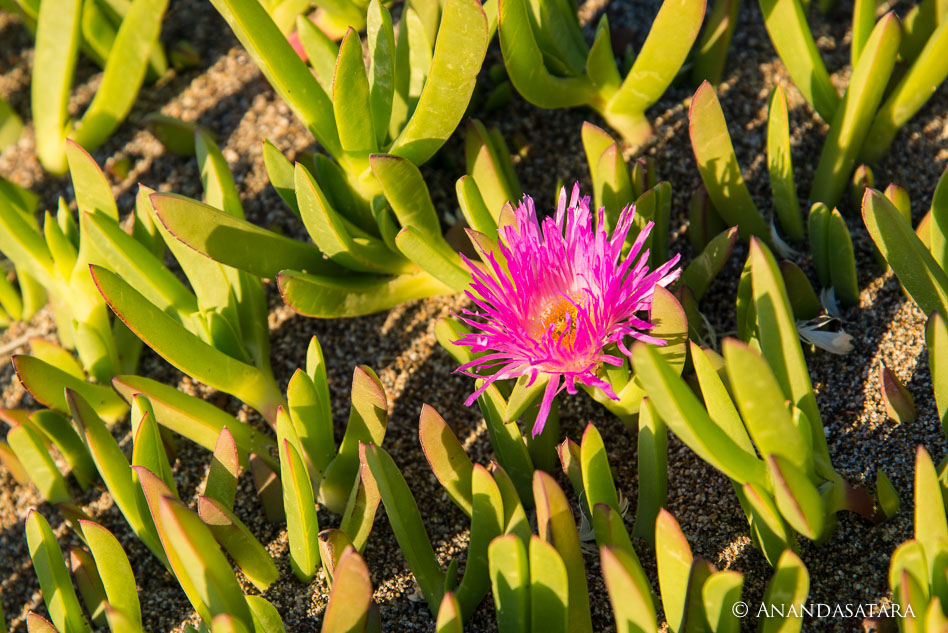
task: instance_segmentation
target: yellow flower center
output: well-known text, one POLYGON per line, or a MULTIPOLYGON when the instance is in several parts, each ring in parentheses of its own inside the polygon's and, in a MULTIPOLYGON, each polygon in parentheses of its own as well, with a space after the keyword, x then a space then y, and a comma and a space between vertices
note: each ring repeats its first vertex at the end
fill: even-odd
POLYGON ((570 344, 574 342, 576 334, 578 311, 575 302, 566 297, 558 297, 553 299, 543 308, 536 320, 539 332, 537 334, 541 336, 552 329, 552 334, 555 340, 559 339, 565 334, 569 335, 565 338, 570 344))

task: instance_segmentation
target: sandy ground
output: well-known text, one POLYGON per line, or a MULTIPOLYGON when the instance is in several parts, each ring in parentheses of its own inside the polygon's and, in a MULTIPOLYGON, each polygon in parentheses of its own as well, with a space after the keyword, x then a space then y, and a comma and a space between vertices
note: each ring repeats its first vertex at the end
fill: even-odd
MULTIPOLYGON (((853 515, 841 514, 838 528, 826 544, 802 544, 802 557, 811 572, 812 603, 877 603, 888 597, 887 572, 890 553, 912 534, 912 479, 915 446, 923 443, 937 460, 947 451, 935 410, 923 333, 924 315, 904 298, 895 279, 872 263, 869 239, 854 210, 845 208, 859 262, 860 305, 845 313, 845 329, 854 336, 855 351, 847 356, 815 355, 809 360, 836 468, 853 483, 873 487, 877 468, 887 472, 902 497, 902 511, 895 519, 876 527, 853 515), (892 368, 914 396, 920 418, 901 426, 887 419, 876 378, 880 360, 892 368)), ((201 184, 194 160, 171 155, 140 125, 143 116, 155 110, 205 125, 217 134, 240 189, 248 219, 304 239, 305 233, 267 183, 260 146, 266 137, 291 156, 315 148, 311 137, 273 92, 207 1, 173 0, 161 36, 166 45, 187 38, 202 52, 202 68, 169 76, 143 90, 130 117, 95 157, 107 166, 127 156, 133 166, 127 178, 112 181, 121 212, 131 210, 137 183, 198 198, 201 184)), ((386 446, 401 467, 425 516, 426 528, 443 563, 464 553, 468 522, 440 490, 419 449, 416 418, 423 403, 432 404, 450 422, 478 462, 487 463, 492 452, 477 409, 462 406, 471 381, 452 372, 456 365, 433 339, 434 320, 462 303, 457 297, 414 302, 371 317, 331 321, 306 319, 285 308, 272 284, 268 286, 273 367, 282 385, 303 362, 309 337, 318 335, 327 356, 338 434, 348 408, 348 387, 353 367, 364 362, 377 370, 390 398, 391 414, 386 446)), ((826 127, 806 106, 771 49, 756 3, 744 3, 720 95, 743 172, 760 208, 771 213, 765 159, 767 97, 776 82, 788 87, 796 181, 804 200, 826 127)), ((754 605, 761 597, 771 570, 748 540, 746 523, 727 480, 672 437, 669 448, 669 508, 678 519, 696 554, 745 574, 744 599, 754 605)), ((588 110, 542 111, 515 97, 506 109, 486 114, 476 105, 472 114, 501 130, 512 146, 524 149, 516 167, 525 191, 533 194, 540 207, 552 206, 556 181, 589 183, 580 137, 581 122, 597 118, 588 110)), ((77 544, 58 511, 21 486, 0 466, 0 601, 12 631, 24 631, 27 611, 45 609, 26 549, 23 521, 29 508, 36 507, 48 518, 64 547, 77 544)), ((948 162, 948 90, 942 87, 897 138, 890 156, 876 167, 877 184, 899 183, 910 191, 915 222, 927 211, 934 184, 948 162)), ((695 87, 684 84, 672 88, 650 112, 657 135, 642 151, 655 158, 659 175, 673 185, 672 247, 692 257, 685 235, 687 200, 700 182, 687 136, 687 101, 695 87)), ((132 535, 101 485, 76 497, 86 510, 118 535, 128 551, 140 585, 146 631, 171 631, 197 619, 176 583, 132 535)), ((264 596, 279 608, 288 631, 318 631, 327 586, 321 577, 304 587, 289 572, 285 525, 265 523, 248 475, 241 478, 237 512, 273 553, 284 575, 264 596)), ((408 572, 381 510, 366 555, 387 631, 433 631, 433 622, 408 572)), ((560 401, 564 435, 578 440, 585 423, 594 422, 605 436, 619 487, 633 501, 638 486, 633 438, 616 419, 583 395, 560 401)), ((28 121, 32 41, 22 25, 0 14, 0 93, 28 121)), ((57 196, 73 197, 68 180, 44 175, 34 157, 29 130, 18 145, 0 154, 0 174, 42 195, 41 208, 54 208, 57 196)), ((25 336, 56 337, 45 311, 31 322, 12 326, 0 339, 0 380, 5 406, 35 407, 13 375, 9 355, 26 351, 25 336)), ((848 76, 849 9, 839 5, 827 18, 811 18, 826 63, 841 89, 848 76)), ((740 246, 701 306, 719 333, 733 331, 736 279, 747 250, 740 246)), ((452 187, 462 168, 460 134, 424 169, 437 207, 450 214, 458 209, 452 187)), ((140 372, 205 396, 256 425, 261 421, 232 398, 194 384, 147 351, 140 372)), ((658 4, 616 0, 605 6, 612 25, 639 47, 658 4)), ((205 475, 209 456, 203 449, 183 443, 174 466, 181 497, 192 501, 205 475)), ((615 630, 595 554, 586 556, 596 631, 615 630)), ((80 68, 72 106, 77 114, 89 102, 99 79, 96 68, 85 62, 80 68)), ((860 621, 828 618, 807 621, 806 631, 859 631, 860 621)), ((466 630, 477 633, 496 631, 492 605, 486 600, 466 630)), ((640 542, 642 560, 657 590, 653 554, 640 542)), ((589 4, 582 14, 595 22, 602 9, 589 4)), ((501 61, 494 41, 485 68, 501 61)), ((320 512, 321 526, 334 526, 339 518, 320 512)), ((754 618, 746 618, 745 630, 756 628, 754 618)), ((812 276, 809 259, 798 260, 812 276)))

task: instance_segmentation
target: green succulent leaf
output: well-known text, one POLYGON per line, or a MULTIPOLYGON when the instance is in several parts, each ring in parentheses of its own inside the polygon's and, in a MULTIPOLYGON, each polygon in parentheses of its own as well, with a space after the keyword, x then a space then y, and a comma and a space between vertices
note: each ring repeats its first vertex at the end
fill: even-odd
MULTIPOLYGON (((533 496, 536 503, 538 531, 541 539, 552 544, 561 558, 568 575, 568 601, 567 631, 579 633, 592 630, 591 616, 588 598, 588 590, 581 547, 571 508, 563 492, 550 475, 537 469, 533 478, 533 496)), ((534 627, 538 623, 534 619, 534 627)))
POLYGON ((63 144, 69 125, 68 105, 81 38, 81 0, 66 0, 58 3, 39 4, 39 14, 36 21, 36 34, 33 73, 35 80, 31 82, 31 100, 38 157, 46 169, 58 173, 64 173, 67 167, 63 144))
POLYGON ((385 310, 405 302, 438 295, 455 294, 452 288, 423 271, 393 277, 373 275, 354 275, 342 278, 313 275, 288 269, 278 276, 279 288, 284 300, 291 308, 303 315, 324 318, 361 316, 385 310))
POLYGON ((509 534, 493 539, 488 548, 489 571, 499 633, 528 633, 530 629, 530 617, 531 603, 529 569, 527 550, 523 541, 514 534, 509 534))
POLYGON ((341 512, 345 509, 350 492, 356 480, 359 469, 359 444, 380 445, 384 439, 388 421, 388 405, 385 392, 378 377, 372 369, 363 365, 354 369, 352 383, 352 402, 344 436, 337 455, 327 467, 320 489, 320 501, 336 512, 341 512))
POLYGON ((696 300, 700 301, 710 284, 717 276, 729 257, 737 240, 738 232, 737 227, 732 227, 714 237, 705 247, 702 251, 687 267, 681 275, 681 283, 690 288, 694 295, 696 300))
POLYGON ((334 580, 320 633, 347 633, 365 630, 366 623, 373 593, 369 572, 362 558, 354 548, 348 548, 343 552, 335 569, 334 580))
POLYGON ((91 629, 85 618, 74 589, 63 558, 63 554, 46 519, 35 510, 30 510, 25 521, 26 535, 34 572, 38 578, 44 599, 51 618, 57 630, 67 633, 91 633, 91 629))
POLYGON ((162 17, 168 4, 168 0, 133 0, 119 27, 107 59, 101 81, 93 99, 77 127, 74 138, 82 146, 93 149, 102 144, 128 115, 144 80, 151 51, 158 45, 162 17))
POLYGON ((263 593, 279 576, 279 572, 273 560, 262 545, 244 524, 222 503, 206 496, 199 496, 197 510, 201 519, 209 528, 215 539, 226 551, 255 587, 263 593))
MULTIPOLYGON (((569 578, 566 566, 555 547, 537 536, 532 536, 529 545, 530 601, 530 620, 532 633, 567 633, 569 629, 569 602, 571 595, 569 588, 569 578)), ((588 603, 588 596, 584 595, 582 601, 588 603)))
POLYGON ((449 591, 444 594, 437 616, 436 623, 436 633, 463 633, 463 621, 461 613, 461 606, 458 599, 453 593, 449 591))
POLYGON ((378 490, 397 541, 407 563, 424 595, 432 614, 437 612, 443 597, 445 576, 436 558, 416 504, 405 480, 392 459, 382 448, 369 444, 365 449, 365 460, 378 486, 378 490))
POLYGON ((645 539, 654 547, 654 528, 657 515, 666 502, 668 481, 667 464, 667 430, 665 425, 651 401, 647 399, 640 406, 638 423, 637 444, 637 473, 640 481, 651 482, 646 486, 639 486, 634 527, 633 532, 634 536, 645 539))
POLYGON ((705 582, 701 590, 704 609, 704 616, 711 630, 717 633, 739 633, 741 626, 741 620, 735 612, 735 608, 741 597, 741 592, 743 585, 743 574, 732 570, 725 570, 712 574, 705 582))
POLYGON ((15 355, 12 360, 19 379, 36 400, 59 412, 68 412, 69 408, 63 393, 63 388, 66 387, 80 394, 94 406, 96 411, 108 422, 113 422, 123 417, 128 410, 127 406, 110 388, 84 381, 36 357, 25 355, 15 355))
POLYGON ((690 547, 677 522, 671 514, 662 508, 659 513, 656 521, 655 532, 656 554, 659 583, 665 615, 670 631, 677 633, 681 631, 687 605, 687 594, 693 559, 690 547))
POLYGON ((766 27, 774 46, 795 84, 805 99, 817 112, 824 121, 832 121, 838 109, 840 98, 832 84, 807 22, 804 8, 800 0, 760 0, 760 5, 766 27))
POLYGON ((771 189, 776 213, 785 234, 792 240, 799 241, 804 238, 804 225, 794 182, 790 146, 790 136, 789 121, 786 98, 782 87, 778 85, 774 90, 770 98, 767 135, 767 158, 771 189))
POLYGON ((852 74, 846 94, 831 120, 830 129, 824 144, 816 170, 810 196, 811 200, 824 202, 830 206, 834 206, 842 194, 872 121, 872 117, 881 102, 887 82, 895 63, 901 36, 900 22, 892 12, 881 19, 874 29, 852 74))
POLYGON ((143 541, 163 564, 166 560, 152 518, 144 512, 141 492, 134 481, 133 474, 122 450, 97 413, 83 397, 78 393, 66 388, 65 395, 71 413, 87 445, 98 470, 109 492, 134 533, 143 541))
POLYGON ((428 405, 424 405, 420 414, 419 427, 419 438, 423 452, 432 470, 451 500, 470 518, 472 514, 473 496, 471 485, 474 466, 455 434, 435 409, 428 405))
POLYGON ((118 540, 104 527, 92 521, 80 520, 83 537, 88 545, 103 585, 104 591, 111 609, 120 613, 126 618, 141 627, 141 611, 136 583, 132 569, 125 552, 118 540))
POLYGON ((377 145, 382 146, 387 139, 394 95, 395 81, 395 36, 390 13, 379 1, 375 0, 369 3, 366 19, 367 25, 366 31, 370 65, 369 70, 369 96, 372 119, 377 137, 377 145))
MULTIPOLYGON (((763 603, 772 606, 783 606, 788 613, 791 605, 795 607, 794 612, 799 614, 809 592, 809 575, 803 563, 797 555, 788 549, 780 557, 774 575, 768 584, 764 597, 763 603)), ((789 613, 784 617, 769 617, 765 615, 759 629, 761 633, 794 633, 800 631, 802 623, 802 615, 795 615, 789 613)))
POLYGON ((66 417, 56 411, 45 409, 31 413, 29 421, 57 447, 69 465, 72 473, 80 487, 85 490, 97 476, 95 466, 84 443, 66 417))
POLYGON ((600 562, 603 577, 611 602, 616 623, 617 633, 653 633, 657 631, 655 610, 650 589, 647 585, 643 587, 637 582, 636 575, 629 570, 636 567, 640 564, 623 548, 606 546, 600 549, 600 562))
POLYGON ((502 494, 492 475, 480 464, 473 466, 471 488, 472 506, 470 538, 464 575, 456 591, 458 604, 465 620, 470 619, 490 588, 488 549, 490 542, 503 533, 505 520, 502 494))
POLYGON ((179 195, 161 193, 151 195, 151 201, 164 227, 175 237, 204 255, 222 263, 264 278, 275 278, 280 271, 286 269, 303 270, 319 274, 339 274, 344 270, 326 260, 322 252, 316 247, 272 232, 206 204, 179 195))
POLYGON ((341 147, 330 98, 292 48, 287 39, 267 13, 263 5, 256 0, 214 0, 213 5, 224 18, 275 90, 306 125, 328 153, 334 156, 341 156, 341 147))
POLYGON ((601 435, 594 425, 588 423, 583 434, 580 449, 580 465, 586 498, 590 508, 600 503, 604 503, 610 506, 614 511, 619 512, 619 500, 615 485, 610 468, 605 446, 601 435))
POLYGON ((771 238, 767 225, 753 201, 743 179, 727 129, 722 109, 712 86, 705 81, 692 98, 689 114, 689 129, 694 153, 702 179, 715 209, 720 213, 727 223, 739 228, 742 239, 747 240, 753 235, 767 241, 771 238))
POLYGON ((515 486, 519 497, 527 506, 531 506, 533 498, 532 483, 534 468, 533 463, 518 425, 514 422, 506 423, 504 412, 508 405, 495 384, 491 384, 478 399, 479 408, 487 426, 488 432, 497 460, 507 473, 515 486))
POLYGON ((360 461, 359 476, 348 501, 340 523, 340 529, 350 537, 353 545, 358 551, 364 551, 371 530, 380 499, 378 487, 364 458, 364 448, 360 445, 360 461))
POLYGON ((878 191, 869 188, 863 200, 863 217, 866 227, 874 241, 912 299, 926 312, 938 311, 943 317, 948 317, 948 276, 917 236, 898 209, 878 191))
POLYGON ((740 5, 740 0, 716 0, 711 7, 706 25, 700 39, 695 46, 695 59, 691 74, 692 83, 698 84, 702 81, 707 80, 713 85, 718 85, 721 81, 732 36, 737 22, 740 5))
POLYGON ((283 502, 286 513, 291 565, 294 573, 301 582, 308 583, 315 574, 319 563, 319 555, 316 536, 319 530, 312 485, 302 460, 297 449, 289 439, 283 439, 280 447, 281 479, 283 486, 283 502))
POLYGON ((948 358, 948 326, 944 317, 937 313, 933 313, 929 318, 926 328, 926 341, 928 349, 930 369, 934 395, 936 402, 938 414, 941 419, 943 429, 948 429, 948 372, 945 368, 944 360, 948 358))
POLYGON ((142 376, 116 376, 112 381, 112 386, 121 397, 130 402, 135 394, 143 394, 149 399, 155 417, 159 424, 187 438, 210 451, 214 451, 222 431, 227 428, 232 435, 241 455, 241 464, 247 466, 246 456, 253 452, 275 467, 277 462, 270 457, 271 448, 276 446, 273 440, 206 401, 186 394, 175 388, 142 376))
POLYGON ((752 452, 744 449, 723 429, 715 423, 687 385, 671 368, 654 346, 639 344, 633 348, 633 362, 636 372, 658 413, 672 431, 700 457, 720 470, 729 477, 739 482, 765 482, 765 464, 752 452))
POLYGON ((475 0, 448 0, 443 6, 441 20, 430 68, 425 84, 411 118, 389 148, 388 153, 407 159, 416 165, 424 163, 438 150, 457 127, 467 108, 475 83, 486 53, 488 41, 488 22, 480 3, 475 0))
POLYGON ((343 152, 347 155, 360 162, 364 161, 365 155, 377 151, 378 147, 370 103, 370 88, 363 57, 362 44, 356 31, 350 27, 341 43, 333 77, 332 94, 333 109, 343 152))
POLYGON ((141 395, 133 396, 132 417, 133 438, 132 465, 144 466, 161 478, 173 493, 177 496, 177 490, 175 486, 170 464, 165 451, 159 429, 147 398, 141 395))
POLYGON ((239 397, 259 411, 268 419, 273 419, 277 408, 284 399, 272 378, 256 367, 235 359, 206 343, 148 301, 124 280, 106 269, 93 265, 91 269, 95 283, 114 312, 144 341, 171 364, 208 385, 239 397))
POLYGON ((817 540, 822 536, 826 519, 826 509, 820 494, 806 473, 798 468, 793 462, 781 455, 773 454, 768 456, 767 461, 774 491, 776 504, 782 515, 797 531, 812 540, 817 540))
POLYGON ((14 427, 7 433, 6 440, 13 453, 29 474, 30 479, 39 491, 42 497, 51 503, 69 502, 71 497, 64 479, 46 448, 43 438, 38 432, 32 429, 27 425, 21 424, 14 427))

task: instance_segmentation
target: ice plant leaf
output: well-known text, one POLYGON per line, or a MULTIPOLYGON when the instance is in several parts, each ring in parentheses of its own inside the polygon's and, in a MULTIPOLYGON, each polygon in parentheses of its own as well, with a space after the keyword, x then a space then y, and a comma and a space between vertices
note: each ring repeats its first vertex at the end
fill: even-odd
POLYGON ((694 294, 696 300, 700 301, 708 287, 720 271, 732 252, 738 236, 738 230, 735 226, 719 234, 709 241, 700 254, 686 268, 681 277, 681 283, 689 287, 694 294))
POLYGON ((309 244, 274 233, 206 204, 176 194, 156 193, 151 196, 151 201, 162 224, 175 237, 197 251, 217 261, 261 277, 273 279, 283 269, 301 270, 321 274, 341 274, 343 269, 326 260, 319 249, 309 244))
POLYGON ((446 592, 443 599, 437 615, 436 628, 436 633, 463 633, 463 627, 461 609, 458 599, 452 592, 446 592))
POLYGON ((488 549, 490 542, 504 532, 504 509, 501 491, 491 474, 482 466, 478 464, 473 467, 471 491, 473 501, 472 505, 470 537, 464 575, 456 590, 456 594, 460 609, 466 619, 470 619, 490 588, 488 549))
POLYGON ((638 423, 637 446, 637 472, 639 480, 651 482, 646 486, 639 486, 633 535, 645 539, 654 547, 654 525, 660 509, 665 506, 668 484, 667 461, 667 429, 652 402, 646 398, 640 407, 638 423))
POLYGON ((690 547, 677 522, 671 514, 662 508, 658 515, 655 528, 656 553, 659 583, 665 614, 670 631, 678 633, 683 622, 686 606, 686 591, 693 559, 690 547))
POLYGON ((650 587, 642 585, 636 581, 635 574, 629 569, 638 565, 638 561, 633 561, 631 555, 620 547, 608 546, 600 548, 600 562, 603 577, 611 602, 616 623, 617 633, 653 633, 657 630, 655 608, 652 600, 650 587))
POLYGON ((83 535, 95 561, 110 607, 141 626, 141 612, 136 583, 132 569, 124 550, 114 535, 101 525, 92 521, 80 520, 83 535))
POLYGON ((594 425, 588 424, 583 434, 580 449, 580 465, 587 503, 592 507, 599 503, 606 503, 616 512, 620 512, 618 495, 615 486, 609 464, 605 446, 601 435, 594 425))
POLYGON ((384 449, 371 445, 365 447, 365 460, 377 484, 380 495, 397 541, 406 561, 421 589, 432 613, 437 613, 444 591, 445 574, 441 569, 433 550, 416 503, 405 480, 392 459, 384 449))
POLYGON ((742 239, 747 240, 753 235, 769 242, 769 229, 752 199, 744 181, 727 129, 722 108, 713 88, 708 82, 704 82, 693 96, 689 112, 689 129, 692 147, 704 185, 715 208, 729 225, 738 226, 742 239))
POLYGON ((217 541, 228 553, 254 586, 263 592, 280 576, 274 561, 264 547, 241 521, 225 506, 220 502, 206 496, 199 496, 197 511, 202 520, 207 525, 217 541))
POLYGON ((301 458, 295 446, 287 439, 283 439, 280 449, 281 479, 283 486, 283 497, 287 518, 287 526, 291 560, 293 572, 300 581, 308 583, 316 572, 319 560, 316 537, 319 531, 312 486, 301 458))
POLYGON ((809 592, 809 575, 803 563, 797 555, 788 549, 780 557, 774 574, 767 586, 763 601, 768 608, 765 613, 773 614, 772 607, 780 607, 788 614, 784 617, 775 615, 771 617, 766 614, 760 624, 760 633, 779 633, 798 630, 802 620, 802 608, 809 592))
POLYGON ((945 361, 948 357, 948 326, 944 317, 937 313, 933 313, 929 318, 926 328, 926 341, 928 349, 929 366, 931 372, 933 388, 938 414, 941 420, 943 429, 948 429, 948 370, 945 361))
POLYGON ((210 403, 148 378, 137 376, 116 376, 111 383, 116 392, 130 402, 135 394, 141 393, 148 397, 158 424, 187 438, 210 451, 214 451, 220 434, 225 427, 230 431, 239 450, 242 465, 247 466, 247 453, 255 453, 274 467, 277 463, 270 455, 270 450, 276 446, 274 441, 248 424, 242 422, 210 403))
POLYGON ((739 633, 741 622, 735 608, 741 597, 741 592, 743 585, 743 574, 732 570, 726 570, 713 573, 705 582, 701 591, 705 617, 712 631, 716 633, 739 633))
POLYGON ((811 540, 817 540, 822 536, 826 513, 826 509, 818 491, 807 474, 781 455, 771 454, 767 458, 769 472, 773 483, 776 504, 781 513, 794 529, 811 540))
POLYGON ((566 630, 579 633, 592 630, 587 583, 581 547, 570 506, 562 490, 548 474, 538 470, 534 473, 533 491, 537 509, 537 520, 539 537, 552 544, 561 558, 567 572, 568 584, 568 626, 566 630))
POLYGON ((831 206, 836 204, 842 194, 872 121, 871 117, 880 103, 895 62, 901 36, 900 22, 893 12, 889 12, 877 23, 853 72, 845 95, 834 115, 814 175, 810 198, 831 206))
POLYGON ((944 318, 948 318, 948 276, 917 236, 898 209, 877 190, 868 189, 863 200, 863 217, 865 225, 874 241, 908 293, 924 312, 938 311, 944 318))
POLYGON ((321 633, 347 633, 364 630, 373 592, 368 568, 355 549, 350 547, 343 552, 335 569, 334 580, 322 624, 321 633))
POLYGON ((839 104, 840 98, 832 84, 807 22, 803 3, 799 0, 760 0, 760 6, 768 33, 776 51, 786 66, 791 77, 805 99, 817 112, 823 120, 828 122, 832 120, 839 104))
MULTIPOLYGON (((537 536, 532 536, 529 545, 530 595, 530 620, 532 633, 566 633, 573 630, 569 628, 569 600, 570 596, 567 570, 561 557, 554 547, 537 536)), ((582 600, 588 604, 588 596, 583 595, 582 600)))
POLYGON ((25 521, 26 535, 34 572, 39 580, 45 603, 57 630, 67 633, 90 633, 91 629, 86 621, 74 589, 63 558, 63 554, 46 519, 35 510, 31 508, 25 521))
POLYGON ((101 417, 108 422, 114 422, 123 417, 128 410, 128 406, 107 387, 81 380, 35 357, 26 355, 15 355, 12 360, 14 368, 20 381, 36 400, 59 412, 69 412, 69 407, 63 393, 63 388, 68 388, 82 395, 94 408, 101 417))
POLYGON ((548 379, 532 431, 534 438, 541 432, 559 391, 576 392, 578 387, 601 390, 610 400, 620 400, 610 385, 597 375, 599 363, 622 365, 623 359, 605 350, 614 343, 624 355, 629 355, 627 336, 661 345, 666 342, 646 333, 655 324, 635 316, 638 311, 650 310, 656 289, 670 284, 677 276, 677 256, 651 271, 641 247, 648 237, 648 229, 641 231, 625 256, 621 252, 633 222, 633 208, 624 208, 610 237, 607 233, 602 209, 594 230, 588 197, 580 199, 577 183, 567 204, 567 191, 561 189, 555 217, 539 221, 531 198, 525 197, 515 212, 515 226, 503 226, 500 250, 506 261, 506 268, 493 261, 485 270, 468 263, 474 277, 468 293, 475 301, 477 310, 464 310, 460 319, 472 329, 455 343, 485 354, 461 366, 459 371, 480 379, 479 369, 491 367, 492 373, 467 401, 469 405, 496 380, 525 376, 532 382, 542 377, 548 379))
POLYGON ((21 424, 13 428, 7 433, 6 440, 10 448, 21 464, 26 468, 30 478, 44 499, 51 503, 69 502, 71 497, 64 479, 46 448, 42 436, 27 425, 21 424))
POLYGON ((473 500, 471 489, 471 482, 474 466, 454 433, 435 409, 428 405, 423 405, 419 422, 419 437, 422 449, 431 468, 450 498, 466 515, 471 516, 473 500))
POLYGON ((529 571, 526 546, 523 541, 512 533, 495 539, 490 544, 488 550, 489 568, 498 629, 500 633, 529 633, 530 596, 529 585, 529 571))
POLYGON ((229 509, 233 509, 240 466, 236 442, 232 434, 227 427, 223 427, 215 445, 204 489, 203 494, 229 509))
POLYGON ((767 138, 767 149, 768 169, 772 194, 775 208, 783 232, 792 240, 799 241, 804 238, 804 228, 794 181, 792 167, 788 113, 786 98, 782 87, 778 85, 772 93, 769 106, 767 138))

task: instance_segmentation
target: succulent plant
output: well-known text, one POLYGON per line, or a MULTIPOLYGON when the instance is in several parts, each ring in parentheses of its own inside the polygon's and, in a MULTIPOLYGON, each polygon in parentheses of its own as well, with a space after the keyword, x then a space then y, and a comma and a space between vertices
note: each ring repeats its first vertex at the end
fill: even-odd
POLYGON ((598 24, 593 45, 588 47, 577 19, 575 5, 566 1, 532 3, 525 0, 499 1, 499 39, 508 73, 515 88, 527 101, 544 108, 588 106, 596 110, 630 145, 640 145, 652 135, 652 129, 644 112, 661 97, 673 80, 684 62, 698 34, 705 12, 705 0, 689 0, 685 2, 664 2, 652 25, 647 38, 625 78, 621 76, 613 54, 608 21, 604 15, 598 24))
POLYGON ((944 486, 944 462, 936 467, 926 450, 919 445, 916 456, 914 490, 914 538, 900 545, 892 554, 889 573, 889 581, 894 603, 885 615, 897 621, 899 631, 913 632, 937 630, 948 625, 948 618, 944 606, 948 601, 948 589, 944 580, 946 562, 948 558, 948 522, 943 498, 944 486))
POLYGON ((705 25, 697 42, 692 52, 693 64, 691 71, 691 81, 696 84, 706 81, 716 86, 721 82, 732 36, 735 30, 740 9, 740 0, 714 0, 710 7, 705 25))
POLYGON ((318 29, 306 19, 299 19, 300 37, 316 76, 298 56, 257 0, 216 0, 215 5, 271 84, 314 135, 324 151, 336 161, 320 160, 317 179, 321 188, 345 195, 349 204, 337 210, 376 239, 381 235, 374 200, 386 188, 375 178, 379 171, 399 170, 399 179, 406 169, 400 164, 420 165, 429 159, 454 131, 465 111, 488 44, 488 20, 477 0, 452 0, 443 6, 436 2, 418 2, 407 5, 396 39, 390 14, 377 0, 368 6, 367 44, 370 67, 366 69, 357 32, 351 28, 337 49, 333 43, 320 39, 318 29), (385 159, 371 159, 374 154, 385 154, 385 159))
POLYGON ((4 149, 8 146, 17 142, 21 136, 24 125, 22 120, 13 108, 9 104, 6 100, 0 98, 0 150, 4 149))
POLYGON ((851 487, 832 467, 819 412, 795 326, 794 317, 779 268, 765 244, 753 238, 749 260, 750 303, 739 312, 738 323, 751 345, 731 338, 723 342, 723 356, 691 343, 691 358, 700 390, 700 400, 673 368, 651 347, 639 343, 633 350, 633 365, 655 410, 672 431, 700 457, 730 477, 750 523, 753 539, 769 562, 775 565, 784 549, 796 549, 795 531, 812 540, 821 541, 832 531, 837 511, 846 509, 874 519, 873 503, 864 490, 851 487))
POLYGON ((11 0, 2 7, 18 14, 35 34, 35 50, 31 86, 32 115, 36 140, 36 153, 44 168, 59 175, 67 170, 66 140, 71 139, 91 152, 104 143, 127 116, 144 81, 156 79, 164 75, 168 67, 166 55, 159 41, 160 28, 168 0, 112 0, 105 2, 71 0, 65 1, 11 0), (79 51, 103 69, 102 79, 92 101, 78 121, 71 120, 67 112, 79 51))
POLYGON ((853 15, 851 55, 852 75, 842 99, 832 84, 806 20, 803 4, 798 0, 760 0, 761 9, 772 42, 799 91, 830 128, 816 169, 810 199, 833 207, 841 196, 856 162, 876 162, 886 154, 897 132, 924 104, 948 74, 948 58, 943 54, 948 41, 948 30, 934 14, 937 10, 931 2, 921 2, 910 10, 902 24, 892 11, 876 21, 874 4, 866 1, 856 2, 853 15))

